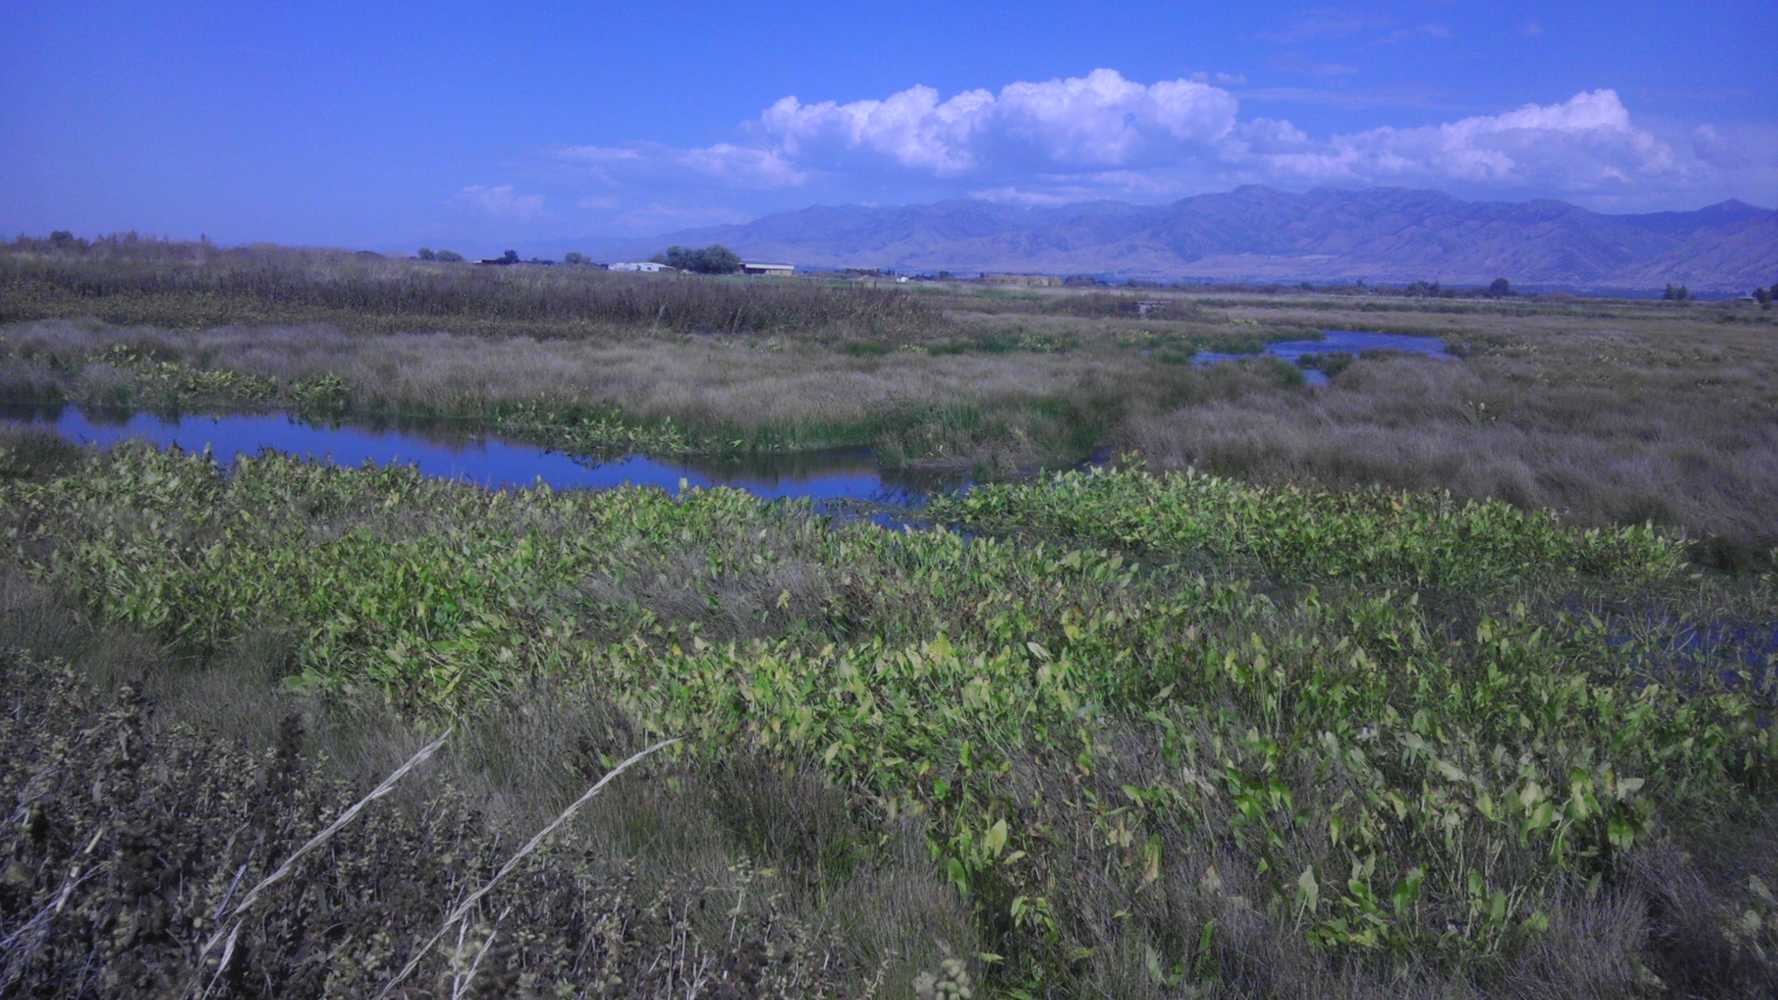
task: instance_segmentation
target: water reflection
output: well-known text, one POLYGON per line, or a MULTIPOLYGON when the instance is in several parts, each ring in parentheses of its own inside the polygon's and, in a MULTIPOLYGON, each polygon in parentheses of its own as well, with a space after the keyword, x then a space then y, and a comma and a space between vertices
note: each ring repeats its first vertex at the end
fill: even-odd
POLYGON ((832 513, 858 513, 897 526, 907 523, 874 507, 918 508, 932 491, 962 485, 956 477, 881 470, 866 447, 728 459, 658 458, 639 454, 599 462, 470 430, 462 424, 322 424, 285 413, 202 415, 107 411, 76 406, 9 406, 0 406, 0 419, 50 428, 65 439, 104 448, 129 439, 195 451, 209 448, 222 466, 269 448, 289 455, 343 466, 409 464, 426 475, 497 488, 529 486, 540 480, 557 489, 605 489, 625 485, 651 486, 675 495, 683 488, 733 487, 765 500, 808 499, 832 513))
MULTIPOLYGON (((1446 350, 1442 339, 1434 337, 1361 331, 1326 330, 1322 339, 1278 341, 1268 343, 1264 353, 1299 365, 1305 356, 1332 354, 1360 354, 1371 351, 1392 351, 1446 359, 1455 357, 1446 350)), ((1202 351, 1192 357, 1195 364, 1212 364, 1249 358, 1255 356, 1202 351)), ((1328 383, 1328 375, 1313 367, 1303 367, 1305 378, 1310 384, 1323 385, 1328 383)))

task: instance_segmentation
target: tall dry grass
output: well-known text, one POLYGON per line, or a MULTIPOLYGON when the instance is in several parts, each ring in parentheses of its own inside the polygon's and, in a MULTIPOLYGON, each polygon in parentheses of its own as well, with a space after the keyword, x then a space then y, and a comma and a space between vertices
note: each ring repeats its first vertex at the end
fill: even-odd
POLYGON ((1325 391, 1232 399, 1142 412, 1120 427, 1119 442, 1163 468, 1196 466, 1269 482, 1310 481, 1339 486, 1381 483, 1399 489, 1447 489, 1461 496, 1502 498, 1524 507, 1553 508, 1590 524, 1653 521, 1718 541, 1717 558, 1733 562, 1778 543, 1778 442, 1778 347, 1748 334, 1720 338, 1710 347, 1674 344, 1625 334, 1553 338, 1452 363, 1403 358, 1364 359, 1354 364, 1325 391))
POLYGON ((941 322, 920 299, 898 290, 849 285, 709 279, 696 276, 611 273, 589 268, 499 267, 393 259, 334 251, 257 246, 222 249, 207 244, 124 242, 54 249, 31 240, 0 249, 0 322, 48 316, 94 316, 112 321, 186 327, 233 321, 322 319, 357 328, 385 318, 401 323, 432 322, 485 330, 515 325, 553 325, 563 334, 606 328, 647 329, 720 334, 853 331, 892 337, 941 322))

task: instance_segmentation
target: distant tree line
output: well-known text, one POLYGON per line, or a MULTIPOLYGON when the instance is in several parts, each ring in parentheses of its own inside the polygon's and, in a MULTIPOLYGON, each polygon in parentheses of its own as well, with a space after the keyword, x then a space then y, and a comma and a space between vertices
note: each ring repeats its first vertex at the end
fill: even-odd
POLYGON ((418 259, 425 261, 456 262, 461 262, 464 258, 458 253, 448 250, 435 251, 429 248, 423 247, 418 250, 418 259))
POLYGON ((727 247, 718 244, 696 249, 679 246, 671 246, 663 253, 655 255, 651 260, 680 270, 703 274, 731 274, 739 271, 742 263, 740 257, 727 247))
POLYGON ((1670 283, 1666 287, 1661 298, 1665 301, 1685 302, 1692 298, 1688 288, 1684 285, 1676 286, 1670 283))

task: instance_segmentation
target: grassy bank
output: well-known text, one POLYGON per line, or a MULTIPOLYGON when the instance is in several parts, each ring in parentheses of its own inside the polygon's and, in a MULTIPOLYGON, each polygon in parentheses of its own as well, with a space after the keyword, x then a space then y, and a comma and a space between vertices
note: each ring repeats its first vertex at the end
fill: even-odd
POLYGON ((335 470, 267 456, 226 477, 201 458, 130 449, 43 461, 0 488, 0 529, 17 542, 6 585, 6 682, 41 709, 10 715, 8 782, 52 819, 10 828, 6 933, 40 913, 39 944, 17 963, 39 987, 148 972, 204 977, 217 961, 198 954, 239 870, 246 885, 452 721, 458 730, 400 797, 373 806, 326 867, 316 861, 268 895, 244 933, 240 993, 264 976, 301 984, 306 941, 324 940, 343 990, 386 980, 491 867, 626 754, 666 735, 685 741, 629 772, 552 849, 487 898, 462 940, 425 954, 416 980, 443 989, 488 945, 483 983, 593 984, 607 969, 657 994, 664 970, 707 971, 710 991, 903 995, 950 975, 989 995, 1217 996, 1753 995, 1778 972, 1771 675, 1747 647, 1686 645, 1685 622, 1768 621, 1778 581, 1697 575, 1673 536, 1642 528, 1583 531, 1548 516, 1420 494, 1330 494, 1130 471, 979 490, 941 511, 987 533, 981 537, 827 526, 733 492, 486 493, 397 470, 335 470), (622 926, 636 933, 571 950, 572 928, 622 926), (158 898, 136 939, 100 933, 158 898))
POLYGON ((611 340, 450 334, 354 335, 324 327, 237 327, 188 332, 51 320, 0 328, 0 400, 166 410, 285 408, 321 418, 458 422, 593 455, 642 449, 663 454, 781 452, 869 444, 890 464, 918 463, 1002 469, 1078 460, 1109 434, 1133 393, 1146 399, 1231 398, 1258 384, 1280 384, 1275 374, 1132 363, 1127 357, 1085 351, 1045 354, 984 350, 953 353, 912 349, 859 353, 791 340, 658 336, 611 340))

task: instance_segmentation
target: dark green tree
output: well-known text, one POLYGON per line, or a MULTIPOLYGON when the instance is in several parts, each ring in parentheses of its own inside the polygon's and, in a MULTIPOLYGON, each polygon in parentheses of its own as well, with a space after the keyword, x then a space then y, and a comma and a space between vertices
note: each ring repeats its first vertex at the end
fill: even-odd
POLYGON ((507 264, 517 263, 520 259, 519 255, 513 250, 509 249, 503 252, 502 261, 507 264))
POLYGON ((448 250, 441 250, 436 253, 436 260, 443 262, 460 262, 464 259, 461 254, 448 250))
POLYGON ((728 274, 738 272, 741 268, 742 261, 736 253, 723 245, 712 245, 702 250, 701 261, 703 273, 720 274, 728 274))
POLYGON ((572 266, 585 265, 588 261, 584 254, 577 252, 571 251, 564 254, 563 263, 572 266))
POLYGON ((437 259, 437 254, 429 248, 423 247, 418 250, 418 259, 425 261, 432 261, 437 259))
POLYGON ((656 262, 666 264, 679 270, 705 274, 728 274, 740 270, 741 260, 733 251, 721 245, 713 245, 699 249, 690 248, 674 245, 652 259, 656 262))
POLYGON ((1501 277, 1493 280, 1488 289, 1488 294, 1493 297, 1501 297, 1513 295, 1508 279, 1501 277))

